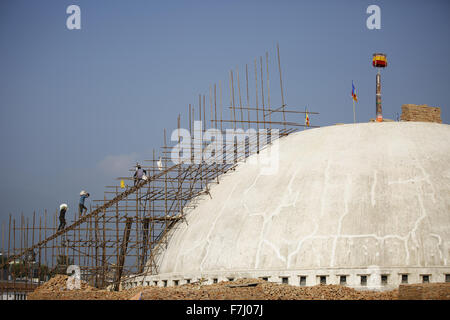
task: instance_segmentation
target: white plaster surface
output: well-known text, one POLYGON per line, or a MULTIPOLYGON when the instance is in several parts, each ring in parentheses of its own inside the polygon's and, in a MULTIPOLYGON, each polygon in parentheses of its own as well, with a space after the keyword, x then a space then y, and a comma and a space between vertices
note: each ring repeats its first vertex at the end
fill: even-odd
MULTIPOLYGON (((339 125, 301 131, 279 140, 279 171, 273 175, 261 175, 261 166, 253 164, 248 160, 210 186, 211 195, 196 199, 196 208, 187 213, 186 220, 177 224, 170 235, 167 247, 157 259, 160 273, 147 279, 182 279, 186 276, 200 278, 204 276, 221 277, 230 274, 253 276, 279 276, 288 275, 295 278, 303 273, 309 275, 308 284, 316 284, 316 275, 323 274, 336 278, 340 274, 348 274, 357 287, 359 274, 369 274, 368 286, 373 288, 379 285, 378 277, 382 272, 398 283, 399 273, 409 273, 414 282, 420 282, 420 273, 435 274, 434 279, 444 279, 444 273, 450 273, 450 126, 445 124, 412 122, 386 122, 339 125)), ((264 159, 273 147, 268 147, 258 155, 264 159)))

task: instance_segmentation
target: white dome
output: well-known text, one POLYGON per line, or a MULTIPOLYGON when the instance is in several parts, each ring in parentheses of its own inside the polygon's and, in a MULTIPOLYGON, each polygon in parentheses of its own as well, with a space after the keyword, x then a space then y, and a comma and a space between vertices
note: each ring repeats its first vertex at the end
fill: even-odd
MULTIPOLYGON (((382 287, 380 275, 387 275, 390 286, 398 285, 403 274, 408 274, 408 283, 422 282, 422 275, 429 275, 431 282, 443 282, 446 274, 450 274, 450 126, 436 123, 402 122, 385 122, 339 125, 303 131, 279 139, 279 171, 273 175, 262 175, 260 166, 246 162, 239 165, 236 170, 220 177, 220 184, 210 186, 211 200, 209 195, 196 200, 196 208, 187 213, 186 221, 180 221, 172 231, 167 247, 158 258, 158 275, 149 276, 151 280, 195 278, 220 279, 246 277, 269 277, 271 281, 280 281, 280 277, 289 277, 289 283, 298 284, 300 275, 306 276, 307 285, 316 284, 320 276, 325 276, 328 283, 339 283, 339 275, 346 275, 347 284, 356 287, 367 284, 361 283, 361 275, 367 275, 368 287, 382 287)), ((264 158, 273 147, 269 147, 260 153, 259 157, 264 158)))

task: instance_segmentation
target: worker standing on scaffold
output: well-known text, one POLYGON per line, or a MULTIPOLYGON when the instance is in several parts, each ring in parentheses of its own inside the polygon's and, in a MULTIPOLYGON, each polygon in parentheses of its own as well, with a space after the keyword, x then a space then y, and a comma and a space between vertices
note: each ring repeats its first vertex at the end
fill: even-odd
POLYGON ((80 193, 79 210, 79 216, 80 218, 83 214, 83 210, 85 212, 87 212, 87 209, 84 204, 85 203, 85 199, 89 197, 90 195, 90 194, 83 190, 80 193))
POLYGON ((68 207, 67 204, 64 203, 60 205, 60 211, 59 218, 60 224, 57 231, 64 229, 66 224, 65 218, 65 214, 67 210, 68 207))

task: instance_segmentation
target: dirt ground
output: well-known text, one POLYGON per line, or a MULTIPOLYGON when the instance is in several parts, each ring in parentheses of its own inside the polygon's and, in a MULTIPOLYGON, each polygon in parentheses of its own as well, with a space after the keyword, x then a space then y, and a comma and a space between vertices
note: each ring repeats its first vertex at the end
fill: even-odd
POLYGON ((320 285, 309 287, 301 287, 267 282, 260 279, 243 279, 230 282, 221 282, 216 284, 206 285, 195 283, 182 285, 175 287, 137 287, 117 292, 96 289, 82 282, 80 290, 67 290, 67 275, 58 275, 42 285, 28 295, 28 300, 148 300, 394 300, 398 299, 398 290, 385 292, 365 291, 360 291, 340 285, 320 285))

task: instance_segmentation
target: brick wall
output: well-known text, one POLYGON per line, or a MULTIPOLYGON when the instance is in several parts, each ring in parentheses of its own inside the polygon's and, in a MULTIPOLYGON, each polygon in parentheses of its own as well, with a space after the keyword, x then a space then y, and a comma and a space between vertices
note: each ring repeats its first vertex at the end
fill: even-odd
POLYGON ((399 293, 398 298, 401 300, 450 300, 450 283, 426 283, 422 284, 403 284, 399 286, 399 293))
POLYGON ((406 121, 432 122, 442 123, 441 116, 441 111, 439 107, 431 107, 426 105, 404 104, 402 108, 401 120, 406 121))

